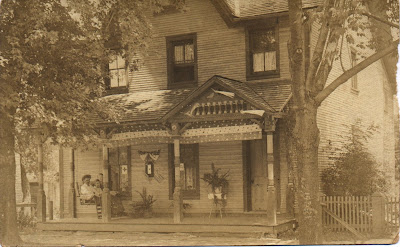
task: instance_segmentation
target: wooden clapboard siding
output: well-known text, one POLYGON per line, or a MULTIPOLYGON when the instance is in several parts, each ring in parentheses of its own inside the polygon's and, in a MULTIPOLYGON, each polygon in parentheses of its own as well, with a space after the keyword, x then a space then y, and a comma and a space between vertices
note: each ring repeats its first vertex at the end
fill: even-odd
MULTIPOLYGON (((130 91, 158 90, 167 88, 167 64, 166 37, 191 33, 196 33, 197 37, 198 77, 198 82, 200 85, 214 75, 219 75, 238 80, 246 81, 246 60, 245 31, 244 27, 228 28, 223 20, 215 8, 210 1, 200 0, 188 0, 186 3, 189 9, 185 12, 181 12, 154 16, 151 20, 153 27, 154 36, 150 45, 148 57, 142 59, 143 63, 139 70, 130 73, 130 91)), ((280 63, 280 70, 281 78, 290 78, 289 74, 287 44, 289 37, 288 17, 283 17, 279 21, 280 63)), ((259 80, 253 80, 251 82, 261 81, 259 80)))
MULTIPOLYGON (((220 174, 222 174, 230 170, 229 174, 229 185, 227 199, 226 212, 243 212, 243 178, 242 145, 242 141, 237 141, 233 142, 200 143, 199 152, 200 178, 205 173, 211 172, 211 163, 214 163, 216 168, 221 168, 220 174)), ((210 199, 208 199, 208 194, 212 189, 202 180, 200 180, 200 200, 184 200, 193 205, 189 212, 194 213, 209 212, 212 203, 210 199)))
MULTIPOLYGON (((154 203, 153 210, 157 213, 172 213, 172 200, 169 199, 168 152, 168 144, 158 144, 152 145, 132 146, 132 191, 136 190, 141 191, 144 186, 148 193, 154 196, 157 201, 154 203), (155 175, 161 174, 164 179, 158 181, 154 178, 148 178, 144 173, 144 161, 141 160, 138 154, 138 150, 145 151, 154 151, 159 149, 161 150, 159 158, 155 163, 155 175)), ((230 170, 229 182, 228 201, 226 209, 227 212, 243 212, 243 206, 242 147, 242 142, 238 141, 235 142, 203 143, 199 145, 199 174, 201 178, 203 174, 211 171, 211 164, 213 161, 217 168, 222 168, 221 173, 230 170)), ((207 197, 210 189, 204 181, 200 180, 200 200, 185 200, 185 203, 191 203, 191 208, 187 213, 206 213, 210 211, 211 202, 207 197)), ((140 201, 140 195, 134 192, 132 197, 134 201, 140 201)))
POLYGON ((172 201, 169 200, 169 192, 168 169, 168 144, 156 144, 152 145, 148 145, 132 146, 131 151, 132 193, 132 201, 141 201, 141 197, 136 191, 142 192, 143 187, 146 188, 148 194, 153 195, 155 200, 157 200, 153 205, 153 211, 157 213, 163 213, 172 212, 172 201), (154 170, 155 176, 161 175, 162 179, 158 176, 158 180, 154 177, 148 177, 145 174, 145 170, 144 161, 139 157, 138 150, 143 151, 153 151, 160 150, 160 154, 158 160, 154 162, 154 170))

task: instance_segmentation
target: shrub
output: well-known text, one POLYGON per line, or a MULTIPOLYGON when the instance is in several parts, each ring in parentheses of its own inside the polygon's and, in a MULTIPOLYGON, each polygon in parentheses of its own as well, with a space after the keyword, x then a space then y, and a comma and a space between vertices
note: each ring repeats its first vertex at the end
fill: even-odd
POLYGON ((37 221, 35 216, 27 214, 25 214, 23 208, 18 212, 17 217, 17 224, 19 229, 22 230, 26 229, 27 228, 33 228, 37 225, 36 224, 37 221))
POLYGON ((323 170, 321 179, 323 192, 327 195, 342 195, 365 196, 371 195, 375 192, 385 192, 386 184, 383 173, 378 168, 378 164, 373 157, 368 151, 364 144, 372 137, 372 134, 376 131, 376 127, 371 126, 365 131, 353 126, 350 133, 347 144, 340 150, 336 150, 335 155, 330 156, 332 161, 331 166, 323 170))

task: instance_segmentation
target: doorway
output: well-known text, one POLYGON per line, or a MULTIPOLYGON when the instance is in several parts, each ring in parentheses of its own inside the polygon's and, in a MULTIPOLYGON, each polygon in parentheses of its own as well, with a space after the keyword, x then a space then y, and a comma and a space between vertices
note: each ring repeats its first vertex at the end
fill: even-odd
POLYGON ((245 168, 245 182, 246 186, 245 195, 245 211, 266 211, 266 197, 268 182, 267 170, 265 152, 266 148, 265 139, 256 140, 246 141, 243 144, 247 146, 244 148, 245 154, 245 160, 244 164, 245 168))

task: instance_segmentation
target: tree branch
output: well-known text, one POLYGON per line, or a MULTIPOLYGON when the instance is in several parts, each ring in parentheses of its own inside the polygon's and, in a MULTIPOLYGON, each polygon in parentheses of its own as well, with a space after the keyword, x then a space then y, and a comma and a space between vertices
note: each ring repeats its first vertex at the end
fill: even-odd
POLYGON ((370 18, 372 18, 378 21, 388 25, 395 28, 399 29, 399 25, 386 20, 380 17, 373 15, 370 13, 366 12, 362 12, 361 14, 366 16, 370 18))
POLYGON ((370 56, 363 61, 358 64, 345 72, 331 83, 325 88, 315 97, 315 101, 318 105, 322 103, 335 89, 350 79, 350 78, 358 73, 373 63, 387 55, 391 53, 397 49, 399 40, 395 40, 397 41, 392 42, 392 44, 386 48, 370 56))
POLYGON ((322 60, 323 54, 326 45, 328 34, 329 36, 330 29, 328 25, 329 24, 327 16, 330 8, 333 4, 331 1, 327 1, 323 4, 326 6, 324 16, 325 14, 325 16, 321 24, 321 28, 320 30, 318 39, 313 52, 311 61, 308 70, 306 77, 306 87, 309 91, 312 87, 312 83, 314 80, 318 69, 322 60))

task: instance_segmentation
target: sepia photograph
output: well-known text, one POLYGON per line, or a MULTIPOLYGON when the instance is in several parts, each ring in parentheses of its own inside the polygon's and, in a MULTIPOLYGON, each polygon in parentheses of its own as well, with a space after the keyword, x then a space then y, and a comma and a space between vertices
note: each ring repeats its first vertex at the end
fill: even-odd
POLYGON ((198 246, 345 245, 398 244, 400 209, 400 117, 397 80, 399 37, 399 0, 0 0, 0 246, 198 246))

